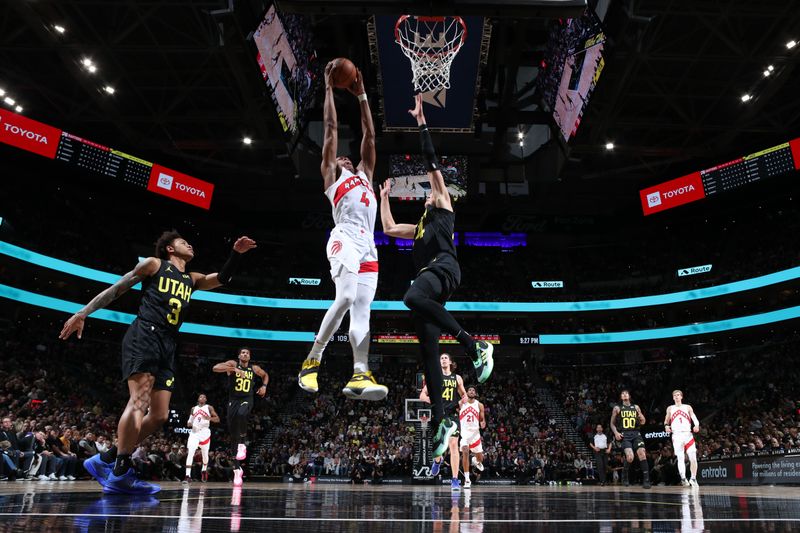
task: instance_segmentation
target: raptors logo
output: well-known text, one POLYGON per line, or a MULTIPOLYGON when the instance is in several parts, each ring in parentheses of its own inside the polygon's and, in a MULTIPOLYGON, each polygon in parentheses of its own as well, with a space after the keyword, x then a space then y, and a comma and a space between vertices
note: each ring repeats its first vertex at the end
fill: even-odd
POLYGON ((341 251, 343 245, 341 241, 335 240, 332 244, 331 251, 333 255, 334 255, 341 251))

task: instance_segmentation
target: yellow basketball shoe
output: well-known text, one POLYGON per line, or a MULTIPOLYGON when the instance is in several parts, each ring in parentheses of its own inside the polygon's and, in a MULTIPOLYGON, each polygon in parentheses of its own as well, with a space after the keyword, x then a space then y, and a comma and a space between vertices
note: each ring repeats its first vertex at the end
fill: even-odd
POLYGON ((365 372, 355 372, 348 383, 342 390, 343 394, 350 399, 355 399, 376 401, 384 399, 388 393, 388 389, 385 385, 378 384, 373 376, 371 371, 365 372))
POLYGON ((320 361, 315 359, 306 359, 303 363, 299 374, 298 375, 298 384, 303 390, 314 393, 318 392, 318 382, 317 380, 320 361))

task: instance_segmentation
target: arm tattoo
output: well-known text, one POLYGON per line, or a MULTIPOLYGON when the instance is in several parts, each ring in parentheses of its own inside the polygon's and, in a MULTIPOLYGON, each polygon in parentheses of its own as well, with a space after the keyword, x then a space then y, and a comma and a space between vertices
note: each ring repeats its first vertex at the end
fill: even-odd
POLYGON ((135 273, 144 262, 139 263, 135 269, 127 273, 111 286, 100 293, 94 298, 83 308, 78 312, 87 317, 97 310, 105 307, 127 291, 132 287, 141 281, 141 277, 135 273))

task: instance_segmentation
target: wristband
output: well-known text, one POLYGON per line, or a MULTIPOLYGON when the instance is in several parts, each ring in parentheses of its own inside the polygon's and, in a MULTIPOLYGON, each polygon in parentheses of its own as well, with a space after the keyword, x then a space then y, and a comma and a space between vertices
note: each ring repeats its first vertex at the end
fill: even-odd
POLYGON ((218 274, 218 280, 223 284, 228 284, 231 280, 241 260, 241 254, 232 249, 229 256, 229 257, 218 274))
POLYGON ((359 102, 366 102, 368 99, 366 93, 362 93, 356 96, 359 102))

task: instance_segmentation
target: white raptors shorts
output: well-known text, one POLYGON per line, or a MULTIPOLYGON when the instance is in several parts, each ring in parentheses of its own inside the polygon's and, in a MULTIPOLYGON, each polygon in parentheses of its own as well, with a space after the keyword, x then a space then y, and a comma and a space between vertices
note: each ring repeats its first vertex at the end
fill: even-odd
POLYGON ((210 447, 211 436, 210 432, 190 433, 188 439, 187 448, 191 449, 199 447, 210 447))
POLYGON ((359 275, 359 284, 366 285, 373 289, 377 289, 378 273, 378 255, 373 236, 361 228, 337 226, 331 231, 326 250, 331 269, 331 276, 334 280, 341 274, 343 269, 359 275))
POLYGON ((462 434, 460 442, 460 448, 467 447, 471 453, 483 453, 482 443, 480 433, 479 431, 468 431, 462 434))
POLYGON ((696 445, 693 433, 684 431, 680 432, 672 432, 672 438, 673 446, 676 451, 680 448, 686 452, 688 452, 691 450, 696 450, 696 445))

